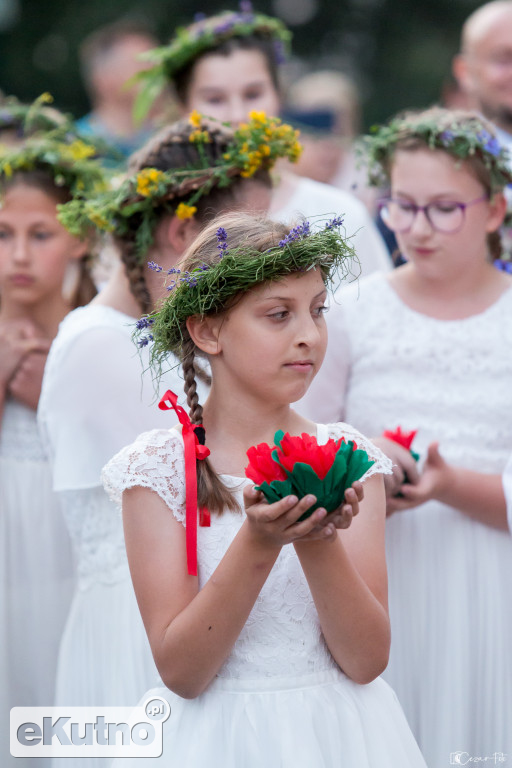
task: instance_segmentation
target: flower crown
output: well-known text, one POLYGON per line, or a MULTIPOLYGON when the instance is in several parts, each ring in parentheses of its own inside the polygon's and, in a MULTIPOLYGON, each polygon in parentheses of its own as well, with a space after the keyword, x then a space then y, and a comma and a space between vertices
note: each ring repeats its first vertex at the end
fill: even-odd
POLYGON ((389 182, 389 162, 398 145, 417 138, 433 149, 441 149, 462 161, 474 157, 479 158, 490 173, 492 192, 499 191, 512 181, 512 173, 507 150, 501 146, 493 132, 490 124, 475 113, 454 112, 439 108, 421 114, 410 113, 394 118, 387 125, 373 127, 370 135, 363 138, 359 151, 364 155, 368 170, 369 183, 375 186, 383 186, 389 182))
MULTIPOLYGON (((167 271, 170 281, 167 287, 169 294, 158 310, 142 318, 137 322, 135 337, 139 346, 145 346, 152 342, 151 363, 158 369, 171 351, 179 358, 187 318, 196 315, 202 316, 221 312, 231 298, 250 289, 256 285, 281 279, 289 274, 308 271, 317 267, 321 269, 325 279, 329 282, 334 271, 340 268, 344 277, 351 274, 350 265, 357 257, 353 248, 340 232, 344 220, 340 216, 329 220, 321 230, 312 233, 310 223, 306 221, 296 226, 275 246, 263 252, 254 248, 248 240, 233 248, 229 246, 227 230, 221 226, 216 233, 219 258, 212 265, 200 264, 187 271, 174 268, 167 271)), ((152 262, 147 265, 156 272, 163 272, 163 268, 152 262)))
POLYGON ((172 202, 181 199, 174 213, 181 219, 191 218, 197 211, 195 204, 215 186, 228 187, 236 176, 251 177, 259 170, 270 170, 278 158, 287 157, 292 163, 297 160, 301 151, 297 131, 275 118, 269 118, 262 112, 252 112, 248 123, 241 124, 232 134, 226 131, 227 123, 220 124, 205 118, 194 111, 180 132, 198 147, 198 163, 183 168, 164 171, 153 168, 144 168, 125 180, 119 188, 107 191, 89 200, 74 200, 59 207, 58 219, 72 234, 83 236, 92 226, 100 231, 113 232, 122 237, 130 232, 130 218, 137 216, 137 228, 135 244, 136 255, 142 260, 153 242, 154 229, 162 206, 172 211, 172 202), (203 149, 220 131, 225 149, 213 165, 203 149))
POLYGON ((152 103, 178 72, 205 52, 216 48, 229 39, 253 36, 273 41, 277 64, 284 62, 289 51, 292 34, 279 19, 253 12, 251 1, 242 0, 238 11, 226 11, 208 18, 203 14, 196 14, 194 23, 186 27, 178 28, 174 37, 167 46, 162 46, 142 54, 141 59, 151 62, 154 66, 137 74, 134 79, 144 84, 135 104, 134 115, 137 120, 142 120, 146 115, 152 103))
POLYGON ((20 146, 11 147, 0 144, 0 176, 9 180, 15 172, 28 172, 36 170, 44 170, 52 177, 56 186, 67 187, 73 197, 80 197, 96 193, 106 188, 106 175, 99 162, 93 158, 96 154, 96 147, 89 144, 63 128, 41 133, 26 138, 20 146))
POLYGON ((57 110, 49 106, 53 101, 51 94, 44 92, 31 104, 23 104, 13 95, 0 100, 0 143, 1 141, 1 132, 5 130, 14 130, 21 138, 40 131, 51 131, 57 129, 70 122, 68 118, 57 110))

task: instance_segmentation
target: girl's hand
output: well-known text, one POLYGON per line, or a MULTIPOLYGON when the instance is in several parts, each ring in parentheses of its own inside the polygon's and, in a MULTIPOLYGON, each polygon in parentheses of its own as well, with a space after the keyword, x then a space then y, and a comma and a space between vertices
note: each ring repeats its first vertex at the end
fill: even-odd
POLYGON ((419 505, 437 497, 443 490, 449 481, 450 468, 439 452, 439 444, 436 442, 429 445, 427 456, 422 473, 417 483, 413 484, 406 483, 401 486, 401 497, 396 496, 387 500, 388 513, 405 510, 419 505))
POLYGON ((396 496, 402 492, 402 486, 404 482, 415 486, 419 480, 419 474, 416 462, 412 456, 409 450, 397 443, 381 436, 382 437, 372 438, 372 442, 379 447, 392 462, 392 475, 384 475, 384 484, 386 495, 388 516, 394 511, 393 506, 390 502, 394 500, 396 496))
POLYGON ((316 499, 313 495, 307 495, 300 500, 295 496, 291 495, 272 504, 266 502, 262 493, 255 490, 254 486, 245 486, 244 491, 244 501, 248 524, 251 531, 257 541, 267 547, 279 548, 307 535, 325 518, 327 513, 325 509, 318 509, 310 517, 298 523, 297 520, 314 504, 316 499))
POLYGON ((49 342, 38 336, 35 326, 29 320, 15 320, 0 323, 0 387, 6 390, 10 380, 26 355, 34 351, 42 351, 47 353, 49 348, 49 342))
POLYGON ((359 481, 355 481, 350 488, 345 491, 345 497, 344 502, 339 508, 323 518, 319 524, 308 534, 303 537, 301 541, 325 540, 332 541, 336 540, 338 529, 347 529, 351 524, 353 519, 359 512, 359 502, 363 501, 364 495, 363 484, 359 481))
POLYGON ((50 342, 46 342, 47 346, 46 350, 36 351, 28 353, 22 360, 9 382, 7 390, 10 395, 17 400, 32 409, 37 411, 45 365, 50 345, 50 342))

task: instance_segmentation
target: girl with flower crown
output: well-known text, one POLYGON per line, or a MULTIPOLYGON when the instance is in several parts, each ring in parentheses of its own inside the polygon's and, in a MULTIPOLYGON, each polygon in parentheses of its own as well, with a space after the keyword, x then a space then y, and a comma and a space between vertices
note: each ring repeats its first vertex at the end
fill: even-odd
MULTIPOLYGON (((147 687, 153 684, 156 672, 131 585, 125 551, 121 519, 101 486, 100 469, 125 444, 142 431, 167 424, 167 417, 155 406, 155 390, 147 370, 147 346, 138 351, 132 339, 136 319, 152 311, 166 293, 164 277, 173 271, 187 244, 217 212, 243 207, 265 211, 271 197, 268 169, 277 157, 286 155, 291 144, 277 135, 277 125, 265 135, 266 157, 252 178, 244 178, 240 141, 262 142, 261 129, 251 124, 242 138, 226 127, 182 122, 166 127, 131 159, 129 173, 120 187, 60 209, 61 220, 74 232, 96 231, 113 234, 120 253, 120 264, 95 300, 66 318, 52 347, 45 373, 39 416, 52 458, 54 489, 59 493, 78 562, 78 582, 60 650, 57 684, 57 703, 65 705, 134 705, 147 687)), ((163 382, 174 391, 183 392, 184 383, 171 356, 166 363, 163 382)), ((202 397, 207 391, 207 372, 202 370, 198 385, 202 397)), ((87 760, 76 757, 80 768, 87 767, 87 760)))
MULTIPOLYGON (((295 413, 289 405, 302 396, 322 363, 326 342, 324 308, 329 273, 346 266, 353 252, 338 232, 339 219, 312 235, 306 223, 291 230, 266 220, 235 213, 212 222, 188 248, 159 312, 151 316, 152 362, 158 367, 171 351, 182 361, 190 418, 168 391, 159 406, 177 410, 179 426, 147 432, 115 456, 104 469, 104 482, 113 499, 122 503, 127 551, 136 594, 162 684, 143 698, 162 697, 172 710, 164 725, 162 765, 193 768, 209 764, 234 768, 264 765, 387 768, 425 766, 393 693, 378 676, 386 666, 389 644, 384 547, 385 506, 382 473, 390 472, 390 463, 368 440, 347 424, 316 425, 295 413), (285 490, 270 504, 244 475, 248 454, 255 463, 246 473, 256 479, 268 478, 268 446, 279 429, 281 449, 289 467, 290 446, 302 446, 294 460, 307 458, 318 471, 322 463, 321 450, 353 440, 372 459, 359 484, 348 481, 330 514, 310 491, 295 495, 285 490), (200 403, 194 373, 197 356, 209 361, 213 382, 206 402, 200 403)), ((114 761, 116 768, 129 764, 129 758, 114 761)))
POLYGON ((383 219, 394 232, 407 262, 388 276, 373 276, 361 282, 359 298, 348 288, 341 290, 329 316, 330 331, 340 346, 328 349, 325 366, 300 410, 312 415, 324 405, 333 417, 345 417, 374 436, 397 424, 416 430, 415 449, 420 455, 420 477, 404 477, 404 461, 412 462, 408 451, 388 442, 386 449, 401 471, 401 483, 388 503, 387 546, 390 583, 390 611, 393 640, 387 678, 394 687, 429 765, 447 765, 451 753, 462 750, 474 760, 512 752, 512 692, 511 543, 501 477, 512 446, 512 420, 509 404, 512 375, 512 277, 501 269, 499 231, 505 212, 504 187, 512 181, 506 152, 500 147, 489 124, 475 114, 437 109, 399 117, 367 139, 370 173, 376 184, 387 178, 391 188, 390 196, 380 202, 383 219))
MULTIPOLYGON (((140 75, 141 87, 138 109, 143 112, 157 93, 170 83, 174 86, 178 105, 185 116, 194 110, 233 124, 244 124, 250 115, 271 116, 279 115, 281 108, 279 65, 285 61, 290 45, 291 33, 279 19, 255 12, 249 2, 241 2, 239 11, 229 11, 209 17, 199 13, 191 25, 178 30, 169 43, 145 55, 154 66, 140 75)), ((353 236, 353 243, 358 255, 361 274, 390 269, 391 264, 386 247, 364 205, 351 194, 291 172, 285 163, 280 163, 273 192, 270 214, 273 219, 287 223, 296 220, 297 216, 305 216, 314 224, 315 217, 344 213, 346 233, 353 236)))
POLYGON ((58 644, 71 597, 74 577, 69 539, 51 483, 50 471, 38 433, 36 415, 44 367, 49 348, 61 321, 69 311, 93 298, 95 289, 86 266, 88 243, 71 235, 57 219, 57 206, 103 182, 101 169, 88 156, 95 151, 79 141, 60 140, 58 132, 37 133, 14 147, 3 146, 0 150, 0 470, 0 682, 1 711, 0 740, 4 748, 4 765, 8 758, 9 707, 51 705, 53 701, 58 644), (78 162, 74 159, 77 148, 87 155, 78 162))

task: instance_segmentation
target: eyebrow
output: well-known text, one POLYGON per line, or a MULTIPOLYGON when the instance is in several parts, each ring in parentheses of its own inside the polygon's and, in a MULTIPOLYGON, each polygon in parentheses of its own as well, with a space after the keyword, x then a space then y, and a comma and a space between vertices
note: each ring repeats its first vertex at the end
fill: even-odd
MULTIPOLYGON (((457 201, 460 197, 462 193, 459 191, 451 191, 441 192, 432 196, 431 199, 433 201, 444 198, 447 201, 457 201)), ((414 195, 408 192, 404 192, 397 190, 393 193, 393 197, 401 197, 405 198, 414 199, 414 195)))
MULTIPOLYGON (((209 92, 214 92, 223 91, 226 89, 226 85, 218 86, 210 85, 206 85, 198 88, 198 93, 205 94, 209 92)), ((248 83, 244 84, 244 89, 254 87, 261 87, 265 85, 267 81, 265 80, 261 80, 257 81, 252 81, 248 83)))
MULTIPOLYGON (((258 303, 263 303, 261 302, 272 300, 285 301, 289 301, 294 299, 294 297, 288 296, 270 295, 272 296, 267 296, 257 300, 258 303)), ((323 289, 323 290, 319 292, 314 296, 313 295, 313 300, 327 295, 327 289, 323 289)))

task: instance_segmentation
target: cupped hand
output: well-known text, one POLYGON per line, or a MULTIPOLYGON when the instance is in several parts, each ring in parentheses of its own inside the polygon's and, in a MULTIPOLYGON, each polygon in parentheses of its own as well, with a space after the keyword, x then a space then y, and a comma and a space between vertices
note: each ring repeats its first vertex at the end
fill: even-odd
POLYGON ((45 349, 30 352, 23 357, 18 367, 15 371, 8 384, 7 390, 10 395, 17 400, 32 409, 37 411, 45 365, 50 345, 48 340, 45 349))
POLYGON ((309 534, 303 537, 303 540, 315 541, 320 540, 325 540, 332 541, 336 539, 338 529, 347 529, 351 524, 353 519, 359 512, 359 502, 363 500, 364 496, 363 484, 357 480, 345 492, 344 502, 335 510, 331 513, 326 515, 309 534))
POLYGON ((33 323, 25 319, 4 321, 0 323, 0 386, 6 389, 24 357, 31 352, 39 351, 47 353, 49 348, 49 340, 43 339, 33 323))
POLYGON ((411 454, 409 450, 397 443, 384 437, 371 438, 373 443, 382 450, 385 455, 392 460, 392 475, 383 475, 386 497, 386 510, 387 516, 397 509, 394 503, 396 499, 402 492, 403 484, 414 485, 418 483, 420 475, 418 470, 417 463, 411 454))
POLYGON ((439 444, 435 442, 429 445, 423 471, 416 484, 404 483, 401 487, 401 495, 387 499, 387 509, 389 514, 418 506, 436 497, 442 488, 449 472, 449 466, 439 452, 439 444))
POLYGON ((307 535, 325 518, 327 513, 325 509, 317 509, 307 518, 299 523, 299 518, 315 503, 316 499, 314 495, 307 495, 300 500, 295 496, 291 495, 269 505, 265 500, 263 494, 252 486, 245 486, 244 491, 244 502, 247 519, 251 532, 260 543, 270 547, 281 547, 302 538, 307 535))

